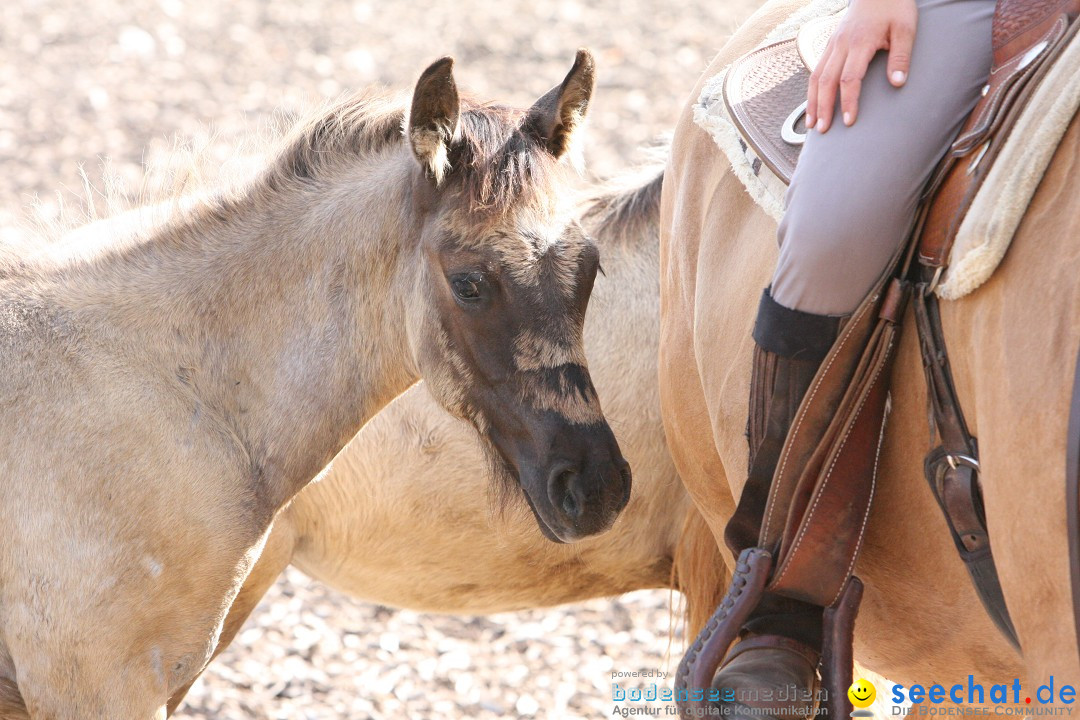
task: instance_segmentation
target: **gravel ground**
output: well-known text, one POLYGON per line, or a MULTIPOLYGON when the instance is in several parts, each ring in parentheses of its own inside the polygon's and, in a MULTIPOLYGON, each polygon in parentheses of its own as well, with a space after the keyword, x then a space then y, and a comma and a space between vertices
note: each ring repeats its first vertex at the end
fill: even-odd
MULTIPOLYGON (((429 62, 446 53, 456 56, 458 85, 477 96, 527 104, 563 77, 578 46, 590 47, 598 58, 598 92, 591 115, 590 170, 607 176, 627 166, 635 148, 671 128, 701 70, 738 21, 753 11, 751 0, 660 2, 642 0, 462 1, 453 3, 345 0, 157 0, 18 0, 5 4, 0 41, 0 223, 9 227, 31 216, 53 221, 64 207, 83 208, 87 197, 81 173, 99 190, 112 183, 132 191, 142 182, 145 161, 162 161, 176 144, 192 145, 213 157, 227 156, 239 137, 280 108, 287 110, 371 84, 407 88, 429 62)), ((643 592, 556 609, 478 618, 432 616, 357 603, 289 570, 265 598, 235 643, 193 688, 179 718, 596 718, 612 716, 612 672, 673 671, 681 651, 681 635, 672 631, 668 592, 643 592)))
MULTIPOLYGON (((561 608, 477 617, 436 616, 361 603, 324 587, 291 568, 268 594, 231 647, 194 686, 178 718, 342 719, 385 718, 454 718, 484 720, 509 717, 562 719, 611 717, 615 707, 644 707, 644 703, 612 702, 612 685, 615 672, 656 671, 673 674, 682 652, 682 635, 671 626, 670 592, 640 591, 612 600, 597 600, 561 608)), ((670 680, 656 679, 670 687, 670 680)))

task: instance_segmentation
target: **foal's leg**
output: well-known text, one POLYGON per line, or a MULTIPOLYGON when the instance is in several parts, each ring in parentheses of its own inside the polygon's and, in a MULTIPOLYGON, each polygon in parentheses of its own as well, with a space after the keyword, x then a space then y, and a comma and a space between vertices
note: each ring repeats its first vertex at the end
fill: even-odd
MULTIPOLYGON (((292 560, 295 547, 295 531, 286 509, 280 513, 271 530, 264 549, 229 609, 211 661, 227 648, 258 603, 292 560)), ((189 683, 175 693, 169 700, 168 713, 173 714, 200 675, 196 675, 189 683)))

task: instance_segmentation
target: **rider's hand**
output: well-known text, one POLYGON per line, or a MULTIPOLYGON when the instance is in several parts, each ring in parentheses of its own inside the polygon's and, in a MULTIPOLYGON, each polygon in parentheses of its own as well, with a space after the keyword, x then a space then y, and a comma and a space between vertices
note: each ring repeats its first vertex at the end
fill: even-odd
POLYGON ((888 50, 887 74, 891 84, 899 88, 906 82, 917 24, 917 11, 915 0, 852 0, 846 15, 834 32, 809 81, 806 117, 808 127, 814 126, 819 132, 826 132, 831 125, 837 90, 840 94, 842 118, 845 125, 852 125, 856 119, 862 81, 871 60, 879 50, 888 50))

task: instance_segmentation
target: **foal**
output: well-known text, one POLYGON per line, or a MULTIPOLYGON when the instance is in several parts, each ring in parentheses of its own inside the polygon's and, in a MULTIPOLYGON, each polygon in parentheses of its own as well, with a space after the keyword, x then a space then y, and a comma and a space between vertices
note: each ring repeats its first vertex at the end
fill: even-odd
POLYGON ((572 541, 607 529, 629 498, 630 472, 604 419, 583 359, 582 324, 599 257, 561 199, 565 171, 559 166, 583 120, 594 84, 592 57, 582 50, 566 79, 525 112, 459 100, 448 58, 429 67, 417 83, 408 113, 403 99, 354 98, 295 130, 271 163, 248 184, 193 202, 150 230, 118 233, 107 224, 39 249, 0 248, 0 700, 1 718, 163 718, 167 699, 205 667, 237 592, 260 553, 273 517, 381 407, 422 377, 440 404, 477 427, 502 475, 519 481, 542 531, 553 540, 572 541))

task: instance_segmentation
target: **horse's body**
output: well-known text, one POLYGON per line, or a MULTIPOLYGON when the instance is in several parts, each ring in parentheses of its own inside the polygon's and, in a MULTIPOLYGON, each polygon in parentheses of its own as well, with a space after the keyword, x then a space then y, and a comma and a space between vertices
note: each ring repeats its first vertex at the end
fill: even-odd
MULTIPOLYGON (((961 400, 980 449, 988 524, 1004 591, 1024 651, 1022 660, 997 632, 980 605, 922 475, 922 460, 928 445, 924 384, 914 329, 905 329, 893 381, 893 403, 882 456, 878 489, 857 571, 867 584, 856 633, 856 656, 863 664, 901 683, 962 682, 970 673, 983 682, 1042 682, 1080 679, 1071 609, 1065 518, 1065 459, 1066 427, 1074 361, 1080 337, 1080 252, 1076 248, 1076 218, 1080 217, 1080 121, 1073 121, 1001 267, 985 286, 959 301, 942 303, 943 322, 961 400)), ((775 223, 753 203, 711 138, 695 124, 688 107, 677 125, 662 200, 660 389, 665 429, 676 466, 719 545, 746 476, 747 446, 744 431, 751 364, 751 328, 760 291, 768 283, 776 258, 775 223)), ((804 3, 778 0, 758 11, 724 47, 690 97, 697 98, 704 81, 751 48, 773 27, 804 3)))
POLYGON ((422 376, 442 405, 476 425, 497 461, 520 483, 544 534, 570 541, 608 527, 625 501, 630 479, 602 415, 583 362, 582 322, 597 263, 595 249, 571 219, 558 163, 586 109, 593 84, 591 58, 581 52, 570 76, 527 112, 459 102, 447 60, 431 66, 416 86, 410 113, 401 99, 356 98, 298 128, 255 180, 193 203, 178 203, 171 216, 143 230, 105 222, 52 244, 0 250, 0 651, 0 718, 163 718, 168 699, 202 672, 239 590, 261 552, 276 512, 320 471, 372 415, 422 376))

